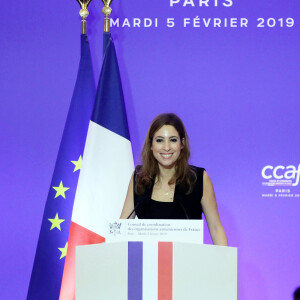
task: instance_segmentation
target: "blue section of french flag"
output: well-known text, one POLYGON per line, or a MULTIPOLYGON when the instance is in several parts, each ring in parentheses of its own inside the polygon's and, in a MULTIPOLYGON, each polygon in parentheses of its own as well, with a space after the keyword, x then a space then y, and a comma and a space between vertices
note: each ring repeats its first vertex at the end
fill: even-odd
POLYGON ((130 140, 125 106, 122 87, 119 70, 115 49, 110 33, 104 33, 103 41, 104 51, 104 58, 101 72, 99 80, 96 99, 92 117, 92 121, 109 130, 123 137, 128 140, 130 140))

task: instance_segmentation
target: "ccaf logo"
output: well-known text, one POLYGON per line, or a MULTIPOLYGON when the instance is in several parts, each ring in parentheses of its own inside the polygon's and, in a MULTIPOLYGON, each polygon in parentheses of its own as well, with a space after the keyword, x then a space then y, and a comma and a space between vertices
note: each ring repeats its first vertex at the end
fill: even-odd
POLYGON ((261 184, 264 186, 296 186, 299 184, 300 172, 300 163, 297 167, 293 165, 284 166, 282 165, 275 166, 269 165, 265 166, 262 170, 261 173, 262 177, 266 180, 261 184))

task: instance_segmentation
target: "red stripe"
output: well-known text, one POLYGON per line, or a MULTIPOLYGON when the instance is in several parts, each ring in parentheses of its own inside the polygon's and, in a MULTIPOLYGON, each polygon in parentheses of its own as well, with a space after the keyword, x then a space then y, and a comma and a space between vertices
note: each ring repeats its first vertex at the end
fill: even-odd
POLYGON ((173 243, 171 242, 159 242, 158 245, 158 300, 172 300, 172 275, 173 271, 172 267, 173 257, 173 243))
POLYGON ((71 222, 68 244, 67 254, 65 262, 63 275, 60 294, 59 300, 75 300, 75 247, 81 245, 95 244, 105 242, 105 238, 73 222, 71 222))

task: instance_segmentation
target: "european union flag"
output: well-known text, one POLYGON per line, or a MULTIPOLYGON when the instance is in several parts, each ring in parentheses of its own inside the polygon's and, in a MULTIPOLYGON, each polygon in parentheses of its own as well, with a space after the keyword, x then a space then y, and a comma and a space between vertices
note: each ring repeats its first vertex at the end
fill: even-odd
POLYGON ((49 192, 45 207, 32 273, 27 298, 35 300, 40 299, 58 299, 59 297, 66 253, 68 248, 68 240, 70 228, 73 205, 76 191, 85 143, 89 124, 92 114, 96 90, 94 81, 90 51, 88 40, 86 34, 81 34, 81 56, 77 78, 63 134, 49 192))

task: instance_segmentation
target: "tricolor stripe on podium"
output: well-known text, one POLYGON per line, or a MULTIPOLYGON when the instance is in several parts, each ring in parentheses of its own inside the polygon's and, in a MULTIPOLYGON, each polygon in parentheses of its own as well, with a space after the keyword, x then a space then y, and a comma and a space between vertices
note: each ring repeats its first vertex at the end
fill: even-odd
POLYGON ((169 242, 161 242, 157 243, 149 242, 128 242, 128 300, 151 300, 155 299, 162 300, 172 300, 172 296, 173 266, 172 268, 173 260, 173 243, 169 242))
POLYGON ((92 118, 90 122, 83 156, 83 160, 74 203, 71 226, 68 243, 68 250, 64 270, 60 295, 61 300, 75 299, 75 246, 99 243, 105 241, 105 225, 110 219, 119 218, 125 198, 130 178, 134 168, 126 114, 120 77, 114 45, 110 33, 104 33, 104 56, 92 118))

